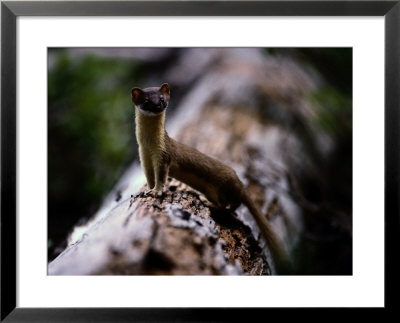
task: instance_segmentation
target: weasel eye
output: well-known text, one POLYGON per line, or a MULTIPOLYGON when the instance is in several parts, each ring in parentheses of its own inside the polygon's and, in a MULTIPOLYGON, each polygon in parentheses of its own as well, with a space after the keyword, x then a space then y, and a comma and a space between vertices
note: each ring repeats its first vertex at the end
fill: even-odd
POLYGON ((144 104, 148 104, 149 102, 148 98, 147 100, 146 98, 144 101, 144 104))
POLYGON ((163 97, 160 97, 160 102, 164 103, 164 101, 165 101, 163 97))

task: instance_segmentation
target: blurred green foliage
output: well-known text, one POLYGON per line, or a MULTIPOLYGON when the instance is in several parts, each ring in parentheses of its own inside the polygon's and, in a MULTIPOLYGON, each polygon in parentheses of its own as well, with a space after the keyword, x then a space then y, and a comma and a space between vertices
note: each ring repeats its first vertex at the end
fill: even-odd
MULTIPOLYGON (((352 143, 352 82, 353 78, 352 61, 352 48, 298 48, 296 56, 304 63, 310 65, 318 71, 323 77, 326 83, 313 93, 307 98, 314 107, 321 107, 316 112, 316 125, 326 132, 331 138, 338 142, 338 145, 342 145, 342 142, 352 143)), ((351 164, 352 156, 346 156, 348 159, 348 164, 351 164)))
POLYGON ((340 137, 346 135, 351 135, 352 129, 352 105, 351 98, 339 91, 335 88, 330 86, 325 86, 311 94, 308 99, 315 105, 323 106, 323 108, 318 110, 316 114, 316 120, 317 125, 334 138, 340 137))
POLYGON ((78 220, 92 215, 99 206, 100 202, 120 177, 127 164, 131 162, 136 153, 134 129, 134 111, 130 98, 130 89, 139 82, 138 72, 139 64, 131 59, 111 58, 89 55, 75 57, 62 49, 49 49, 49 56, 51 63, 48 75, 48 194, 49 228, 48 243, 50 250, 66 238, 65 227, 71 228, 78 220))

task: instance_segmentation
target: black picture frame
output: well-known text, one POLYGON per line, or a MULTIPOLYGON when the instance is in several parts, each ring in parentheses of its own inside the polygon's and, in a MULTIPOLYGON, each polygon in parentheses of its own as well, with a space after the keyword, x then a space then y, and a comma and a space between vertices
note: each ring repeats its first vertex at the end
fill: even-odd
MULTIPOLYGON (((1 6, 1 322, 85 322, 172 321, 176 322, 205 321, 239 321, 242 317, 267 318, 270 313, 265 313, 266 309, 244 309, 216 308, 212 309, 186 308, 132 308, 128 309, 92 308, 16 308, 16 129, 16 19, 20 16, 383 16, 385 20, 385 309, 395 309, 394 292, 399 287, 395 263, 398 256, 399 234, 399 138, 400 40, 400 0, 390 1, 379 1, 80 1, 76 2, 40 1, 2 1, 1 6)), ((286 312, 279 311, 280 319, 286 318, 286 312)))

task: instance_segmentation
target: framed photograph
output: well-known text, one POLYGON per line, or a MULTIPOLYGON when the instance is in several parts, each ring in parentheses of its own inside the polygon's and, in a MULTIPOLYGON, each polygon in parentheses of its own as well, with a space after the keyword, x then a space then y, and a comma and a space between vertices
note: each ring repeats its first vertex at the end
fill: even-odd
POLYGON ((16 1, 1 2, 1 322, 36 321, 68 322, 101 321, 233 321, 255 315, 266 315, 269 308, 392 308, 393 271, 398 237, 399 162, 398 158, 400 1, 396 1, 16 1))

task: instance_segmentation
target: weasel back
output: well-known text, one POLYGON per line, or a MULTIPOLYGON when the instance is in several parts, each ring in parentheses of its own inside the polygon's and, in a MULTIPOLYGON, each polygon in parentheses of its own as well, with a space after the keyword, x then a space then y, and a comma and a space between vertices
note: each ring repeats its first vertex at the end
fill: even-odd
POLYGON ((166 136, 167 151, 169 151, 171 163, 169 172, 171 176, 187 184, 206 195, 207 199, 218 207, 225 208, 234 205, 239 206, 241 202, 241 197, 239 193, 243 186, 233 169, 216 159, 202 153, 196 149, 178 142, 166 136))

